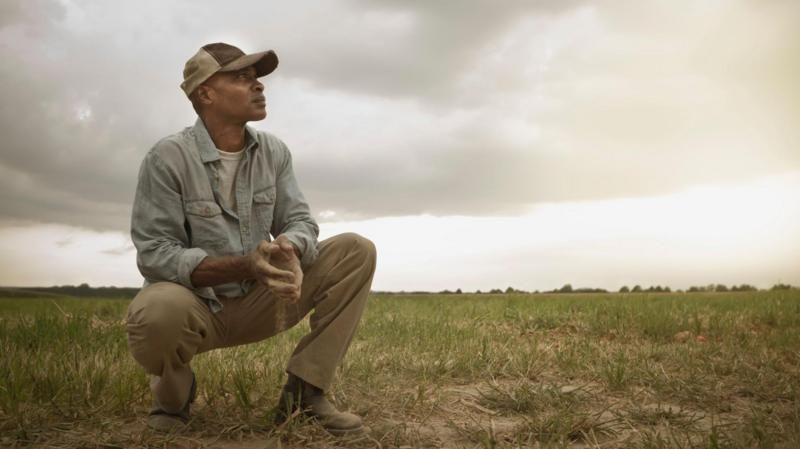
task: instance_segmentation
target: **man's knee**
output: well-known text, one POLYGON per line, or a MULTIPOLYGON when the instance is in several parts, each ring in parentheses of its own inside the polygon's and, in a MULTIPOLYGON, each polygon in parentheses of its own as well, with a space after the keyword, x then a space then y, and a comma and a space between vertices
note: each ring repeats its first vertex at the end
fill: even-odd
POLYGON ((160 282, 144 288, 134 299, 128 308, 127 327, 129 349, 134 358, 149 372, 153 374, 159 374, 163 368, 163 363, 166 355, 175 351, 188 320, 192 308, 197 300, 191 291, 178 284, 166 282, 160 282))
POLYGON ((377 256, 376 246, 371 240, 356 233, 349 232, 347 233, 340 234, 334 237, 336 245, 349 252, 352 252, 361 256, 360 258, 364 261, 365 265, 374 267, 377 256))

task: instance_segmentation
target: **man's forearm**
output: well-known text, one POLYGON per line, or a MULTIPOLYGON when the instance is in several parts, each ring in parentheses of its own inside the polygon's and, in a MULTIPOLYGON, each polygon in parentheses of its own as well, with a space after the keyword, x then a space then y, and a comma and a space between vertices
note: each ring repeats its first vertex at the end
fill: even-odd
POLYGON ((249 256, 222 256, 220 257, 206 257, 197 266, 191 275, 192 286, 199 287, 214 286, 231 282, 238 282, 253 277, 250 268, 249 256))

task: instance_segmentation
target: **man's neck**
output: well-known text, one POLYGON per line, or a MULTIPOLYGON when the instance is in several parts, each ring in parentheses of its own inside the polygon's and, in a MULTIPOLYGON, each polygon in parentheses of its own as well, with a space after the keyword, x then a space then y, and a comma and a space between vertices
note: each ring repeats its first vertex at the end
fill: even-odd
POLYGON ((234 123, 226 122, 217 118, 207 117, 201 117, 206 128, 210 136, 216 147, 220 150, 228 152, 238 152, 244 147, 245 141, 245 123, 234 123))

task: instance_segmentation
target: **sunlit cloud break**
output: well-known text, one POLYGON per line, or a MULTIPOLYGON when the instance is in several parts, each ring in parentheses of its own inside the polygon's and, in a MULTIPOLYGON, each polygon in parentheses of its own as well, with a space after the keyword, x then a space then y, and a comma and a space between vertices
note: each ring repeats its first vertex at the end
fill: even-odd
MULTIPOLYGON (((532 291, 555 289, 565 284, 615 289, 625 285, 666 285, 677 288, 714 283, 734 284, 749 283, 764 288, 779 282, 800 283, 800 275, 794 262, 800 250, 800 203, 800 171, 780 176, 769 176, 745 184, 704 186, 657 197, 533 205, 526 214, 516 217, 432 216, 397 216, 358 221, 321 222, 322 239, 341 232, 355 231, 372 239, 379 248, 378 271, 372 288, 378 290, 485 290, 510 287, 532 291)), ((46 285, 77 284, 137 286, 141 281, 135 266, 135 254, 126 234, 114 232, 98 233, 84 229, 56 226, 10 227, 0 229, 0 252, 7 255, 0 270, 0 285, 46 285), (32 242, 23 250, 18 241, 32 242)))

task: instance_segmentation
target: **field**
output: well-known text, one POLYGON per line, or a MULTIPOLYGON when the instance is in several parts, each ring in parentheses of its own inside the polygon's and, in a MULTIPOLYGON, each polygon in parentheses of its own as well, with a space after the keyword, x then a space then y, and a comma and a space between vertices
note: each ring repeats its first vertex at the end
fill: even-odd
POLYGON ((362 415, 372 430, 370 436, 347 440, 330 438, 316 424, 295 420, 277 429, 270 424, 271 410, 284 379, 283 367, 294 344, 306 330, 307 322, 273 339, 249 346, 214 351, 197 356, 192 363, 198 377, 199 395, 188 430, 172 436, 149 433, 144 424, 150 400, 146 377, 127 352, 123 318, 128 301, 93 299, 0 299, 0 447, 177 447, 263 448, 268 447, 427 447, 800 448, 800 290, 769 292, 674 294, 520 295, 373 295, 358 333, 340 371, 332 396, 338 405, 362 415))

